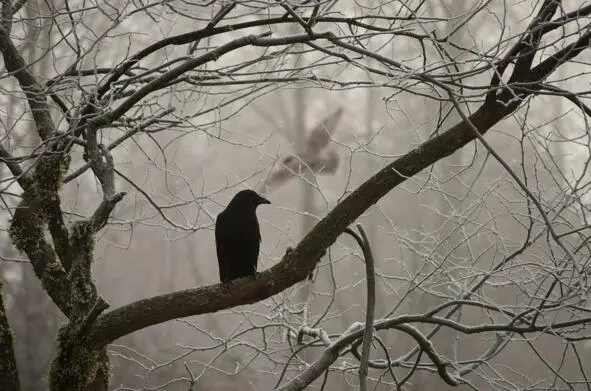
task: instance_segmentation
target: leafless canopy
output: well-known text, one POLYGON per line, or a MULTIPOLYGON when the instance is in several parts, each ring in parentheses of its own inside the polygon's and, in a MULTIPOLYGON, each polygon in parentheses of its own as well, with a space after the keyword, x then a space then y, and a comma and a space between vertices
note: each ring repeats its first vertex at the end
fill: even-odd
MULTIPOLYGON (((56 335, 57 348, 47 376, 50 390, 111 390, 110 346, 118 339, 157 324, 263 302, 267 310, 243 316, 249 328, 225 339, 206 333, 215 348, 193 347, 190 353, 204 353, 199 359, 185 361, 185 352, 169 362, 183 363, 183 374, 155 385, 146 381, 136 389, 199 389, 208 370, 220 377, 241 372, 216 369, 218 357, 230 357, 235 345, 255 351, 251 360, 235 361, 269 380, 266 387, 297 391, 311 385, 326 388, 420 389, 423 379, 465 389, 591 389, 588 346, 590 257, 588 199, 591 140, 589 96, 589 48, 591 44, 591 3, 578 1, 465 2, 304 0, 300 1, 118 1, 113 2, 2 0, 0 46, 4 68, 1 84, 3 105, 1 151, 5 238, 23 257, 2 255, 2 265, 30 267, 47 295, 67 320, 56 335), (268 247, 267 267, 255 278, 205 286, 205 271, 189 289, 160 290, 113 305, 118 296, 100 286, 131 285, 123 276, 148 273, 147 266, 129 271, 122 256, 109 258, 104 242, 121 240, 117 232, 128 232, 130 244, 138 227, 164 230, 157 244, 199 241, 198 250, 212 246, 198 234, 209 232, 222 198, 244 184, 277 194, 296 182, 300 179, 323 196, 328 210, 319 214, 316 225, 289 246, 287 218, 263 225, 263 245, 268 247), (294 148, 284 148, 284 127, 292 111, 281 95, 294 89, 322 94, 307 107, 320 106, 311 122, 316 124, 294 148), (313 287, 303 309, 290 303, 290 293, 303 281, 313 287), (98 282, 93 277, 98 247, 111 266, 98 282), (535 361, 535 368, 519 369, 505 363, 516 349, 526 350, 520 365, 535 361), (342 190, 323 191, 320 174, 328 174, 344 183, 342 190), (363 128, 359 118, 379 110, 388 113, 363 128), (372 213, 381 216, 353 229, 349 226, 372 213), (349 290, 348 304, 336 310, 340 292, 349 290), (364 167, 370 172, 361 173, 360 155, 375 158, 364 167), (270 135, 254 112, 273 124, 270 135), (320 281, 306 278, 320 266, 320 281), (228 167, 221 169, 223 157, 234 156, 228 167), (314 312, 312 297, 326 307, 314 312), (381 95, 363 103, 364 93, 381 95), (348 324, 330 322, 352 316, 348 324), (538 368, 545 377, 537 384, 538 368)), ((0 390, 21 390, 5 302, 0 300, 0 390)), ((193 259, 209 253, 194 250, 182 255, 191 265, 215 264, 214 259, 193 259)), ((162 365, 145 365, 145 378, 162 365)), ((294 211, 288 203, 276 213, 294 211)))

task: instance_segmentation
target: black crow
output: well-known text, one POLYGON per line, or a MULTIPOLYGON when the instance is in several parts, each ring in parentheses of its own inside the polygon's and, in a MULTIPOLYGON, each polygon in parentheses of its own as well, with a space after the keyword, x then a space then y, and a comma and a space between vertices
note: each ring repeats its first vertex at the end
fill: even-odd
POLYGON ((215 233, 216 246, 220 278, 221 282, 225 283, 235 279, 256 274, 257 264, 261 239, 259 226, 256 214, 257 205, 270 204, 268 200, 262 197, 252 190, 243 190, 236 194, 225 209, 218 216, 216 220, 215 233))

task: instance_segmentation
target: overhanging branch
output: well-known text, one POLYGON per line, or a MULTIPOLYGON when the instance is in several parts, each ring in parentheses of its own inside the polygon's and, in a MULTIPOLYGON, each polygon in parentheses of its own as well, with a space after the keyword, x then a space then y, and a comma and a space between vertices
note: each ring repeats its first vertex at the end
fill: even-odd
MULTIPOLYGON (((240 305, 250 304, 267 298, 284 290, 307 277, 313 270, 320 257, 327 248, 332 245, 345 228, 358 218, 361 214, 399 184, 442 158, 450 155, 475 138, 472 128, 466 122, 460 122, 449 130, 417 147, 381 170, 358 188, 339 204, 310 231, 294 249, 286 254, 280 263, 258 275, 256 279, 235 282, 230 289, 220 284, 186 290, 153 297, 135 302, 114 310, 99 317, 91 334, 93 342, 99 346, 109 343, 123 336, 143 328, 177 318, 214 312, 240 305)), ((482 134, 509 113, 503 104, 484 105, 471 116, 470 121, 482 134)))

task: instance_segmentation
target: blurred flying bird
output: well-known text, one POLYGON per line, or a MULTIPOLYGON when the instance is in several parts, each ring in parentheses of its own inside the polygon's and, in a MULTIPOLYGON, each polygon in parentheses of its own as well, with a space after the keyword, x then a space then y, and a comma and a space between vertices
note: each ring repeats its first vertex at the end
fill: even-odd
POLYGON ((271 204, 268 200, 251 190, 243 190, 236 194, 225 209, 218 216, 216 220, 215 233, 216 246, 220 278, 221 282, 225 283, 235 279, 256 274, 257 264, 261 239, 259 225, 256 214, 256 208, 262 204, 271 204))
POLYGON ((290 179, 303 173, 308 170, 315 174, 334 174, 338 169, 340 162, 339 156, 334 146, 331 146, 332 136, 336 131, 344 111, 340 106, 337 110, 320 122, 309 132, 305 143, 302 148, 294 153, 288 153, 280 160, 280 164, 277 168, 273 170, 265 181, 259 188, 268 192, 280 186, 290 179))

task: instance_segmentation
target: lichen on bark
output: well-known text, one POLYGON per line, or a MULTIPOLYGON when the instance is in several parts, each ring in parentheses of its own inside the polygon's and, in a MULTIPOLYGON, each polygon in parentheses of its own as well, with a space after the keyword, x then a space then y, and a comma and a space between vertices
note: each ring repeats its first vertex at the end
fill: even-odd
POLYGON ((0 390, 7 391, 16 391, 20 390, 20 385, 14 352, 13 337, 12 331, 9 326, 1 294, 2 292, 2 282, 0 279, 0 390))
POLYGON ((58 335, 58 343, 55 356, 50 366, 49 379, 50 390, 54 391, 83 390, 88 390, 91 383, 95 381, 97 374, 104 371, 99 371, 101 366, 108 365, 101 357, 101 352, 91 347, 90 342, 81 329, 84 326, 80 323, 68 323, 60 328, 58 335))

